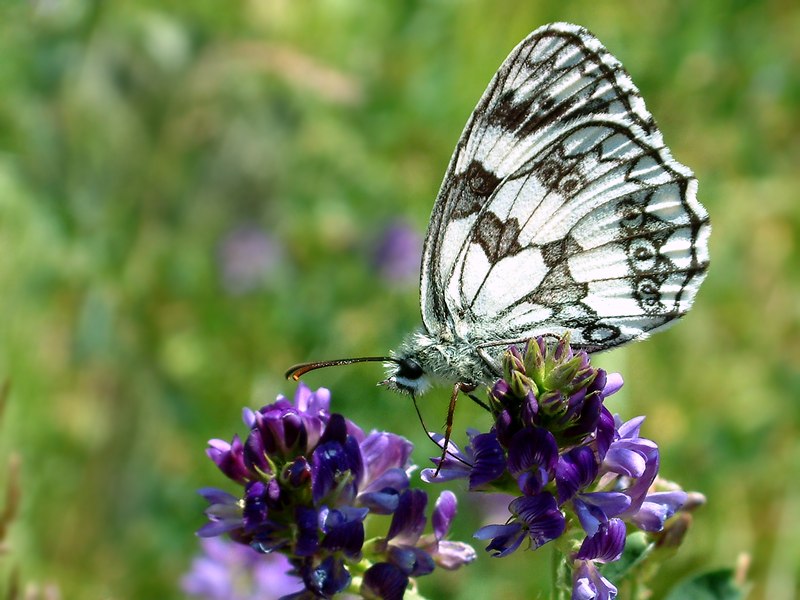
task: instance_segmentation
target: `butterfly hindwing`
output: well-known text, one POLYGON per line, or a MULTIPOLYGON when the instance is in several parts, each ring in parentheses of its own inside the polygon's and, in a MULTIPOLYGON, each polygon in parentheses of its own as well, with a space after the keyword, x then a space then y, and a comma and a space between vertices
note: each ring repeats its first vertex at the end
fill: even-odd
POLYGON ((421 295, 423 319, 428 331, 450 330, 457 337, 479 341, 526 338, 540 333, 571 331, 573 344, 593 350, 614 346, 664 326, 687 311, 704 276, 707 263, 706 241, 709 229, 706 211, 695 199, 696 183, 690 170, 672 158, 638 92, 619 62, 585 29, 569 24, 553 24, 535 31, 514 50, 496 74, 471 117, 458 144, 434 208, 423 260, 421 295))

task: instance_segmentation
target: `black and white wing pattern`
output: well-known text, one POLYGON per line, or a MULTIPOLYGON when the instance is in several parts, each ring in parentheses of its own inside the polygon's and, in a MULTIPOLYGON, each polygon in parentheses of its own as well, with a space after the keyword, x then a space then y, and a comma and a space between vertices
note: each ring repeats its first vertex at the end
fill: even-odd
POLYGON ((514 49, 495 75, 468 122, 456 148, 433 209, 422 262, 421 301, 423 321, 427 331, 482 343, 570 331, 572 345, 592 351, 613 347, 663 327, 687 312, 706 273, 708 262, 707 241, 710 230, 707 212, 696 199, 697 183, 689 169, 673 159, 639 93, 622 65, 586 28, 557 22, 534 31, 514 49))

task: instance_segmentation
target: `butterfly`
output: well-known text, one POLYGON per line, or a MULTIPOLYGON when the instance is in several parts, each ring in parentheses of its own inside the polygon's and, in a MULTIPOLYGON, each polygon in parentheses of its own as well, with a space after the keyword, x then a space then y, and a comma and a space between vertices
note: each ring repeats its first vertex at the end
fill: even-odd
POLYGON ((501 377, 501 355, 510 345, 521 344, 533 337, 568 335, 572 347, 596 353, 640 338, 667 327, 688 312, 707 271, 710 217, 696 198, 697 182, 691 170, 674 159, 636 87, 620 62, 586 28, 566 23, 553 23, 533 31, 511 53, 494 76, 466 124, 454 152, 433 208, 424 246, 420 285, 422 327, 407 337, 391 356, 354 358, 296 365, 286 375, 295 379, 315 368, 366 361, 383 361, 389 370, 384 385, 417 396, 436 384, 453 384, 448 433, 456 396, 501 377))

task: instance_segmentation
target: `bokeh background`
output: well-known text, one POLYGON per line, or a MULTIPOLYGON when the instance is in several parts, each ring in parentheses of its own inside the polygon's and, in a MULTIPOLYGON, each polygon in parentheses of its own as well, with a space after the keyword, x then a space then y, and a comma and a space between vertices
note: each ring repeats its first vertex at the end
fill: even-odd
MULTIPOLYGON (((655 581, 656 598, 668 583, 705 569, 735 565, 744 552, 750 557, 751 598, 790 599, 800 594, 800 370, 800 201, 800 5, 790 0, 500 2, 496 0, 375 2, 281 0, 229 2, 40 0, 2 3, 0 20, 0 377, 12 385, 0 432, 0 465, 13 451, 21 455, 21 511, 10 530, 0 574, 18 568, 20 582, 55 583, 64 598, 181 598, 179 581, 199 547, 193 533, 204 521, 198 487, 225 483, 204 453, 206 439, 242 433, 241 406, 261 406, 295 387, 281 377, 287 365, 303 360, 385 353, 419 322, 416 261, 433 199, 462 126, 499 63, 525 34, 548 21, 569 20, 589 27, 631 71, 675 156, 697 172, 701 199, 712 215, 711 270, 692 311, 676 328, 596 360, 623 373, 628 384, 612 405, 625 416, 649 415, 643 431, 662 447, 662 474, 708 496, 683 547, 655 581)), ((422 464, 435 450, 425 442, 408 399, 375 387, 381 367, 365 365, 309 374, 308 383, 333 389, 335 407, 366 427, 393 429, 416 440, 415 460, 422 464)), ((521 552, 500 561, 484 555, 467 570, 422 579, 422 592, 431 598, 545 598, 546 553, 521 552)), ((482 523, 480 507, 464 498, 456 536, 465 539, 482 523)), ((433 427, 444 422, 447 390, 423 397, 423 411, 433 427)), ((455 429, 488 424, 484 414, 462 402, 455 429)))

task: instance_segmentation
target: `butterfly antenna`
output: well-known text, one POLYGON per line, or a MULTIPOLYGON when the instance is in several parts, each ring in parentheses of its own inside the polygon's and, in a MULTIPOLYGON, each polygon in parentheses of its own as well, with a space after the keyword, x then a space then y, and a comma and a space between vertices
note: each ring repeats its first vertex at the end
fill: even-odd
POLYGON ((370 357, 363 357, 311 362, 298 364, 291 367, 285 372, 285 378, 297 381, 304 375, 309 372, 317 369, 334 366, 338 366, 364 362, 391 362, 398 363, 399 361, 392 357, 380 356, 382 357, 374 356, 370 357))

